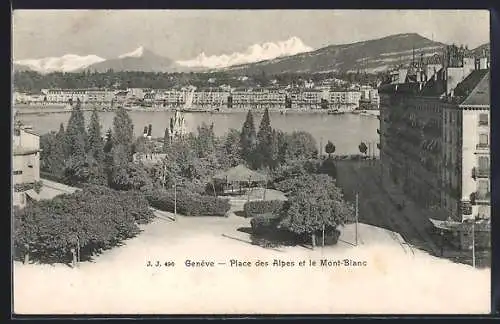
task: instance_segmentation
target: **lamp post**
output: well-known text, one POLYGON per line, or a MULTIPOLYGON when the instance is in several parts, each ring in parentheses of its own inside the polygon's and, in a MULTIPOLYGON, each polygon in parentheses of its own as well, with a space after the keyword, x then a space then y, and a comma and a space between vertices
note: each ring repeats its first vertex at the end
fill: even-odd
POLYGON ((472 263, 474 269, 476 267, 475 256, 475 216, 472 220, 472 263))
POLYGON ((357 192, 356 194, 356 198, 355 215, 355 237, 356 247, 358 244, 358 196, 359 196, 357 192))
POLYGON ((174 176, 174 221, 178 220, 177 219, 177 187, 177 179, 175 175, 174 176))
POLYGON ((443 257, 444 251, 444 232, 441 228, 440 232, 441 242, 441 257, 443 257))
POLYGON ((322 246, 324 249, 325 243, 325 225, 323 222, 322 229, 322 246))

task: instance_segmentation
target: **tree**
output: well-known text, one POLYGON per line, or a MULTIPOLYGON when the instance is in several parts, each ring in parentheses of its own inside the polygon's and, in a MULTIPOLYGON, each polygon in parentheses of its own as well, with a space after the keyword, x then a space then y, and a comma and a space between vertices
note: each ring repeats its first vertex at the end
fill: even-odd
POLYGON ((27 255, 36 253, 36 257, 41 261, 68 262, 71 251, 78 248, 85 259, 102 249, 111 247, 116 245, 125 239, 130 238, 140 233, 136 223, 146 223, 151 221, 154 217, 144 196, 134 192, 121 193, 102 186, 95 186, 91 185, 70 195, 61 195, 51 200, 44 200, 28 205, 25 209, 14 211, 14 244, 17 254, 27 255))
POLYGON ((304 131, 295 131, 290 134, 285 134, 283 138, 284 143, 282 143, 282 154, 285 154, 281 159, 285 161, 292 159, 303 159, 316 158, 318 153, 316 141, 313 136, 309 133, 304 131))
POLYGON ((99 122, 99 118, 98 116, 97 109, 94 109, 92 113, 89 125, 88 133, 89 153, 98 163, 102 163, 104 160, 104 144, 103 139, 101 133, 101 126, 99 122))
POLYGON ((112 177, 110 185, 113 189, 120 190, 145 190, 152 187, 152 181, 147 172, 144 166, 138 163, 129 162, 126 166, 122 166, 114 168, 113 169, 112 177))
POLYGON ((67 158, 70 154, 68 142, 66 133, 64 127, 63 123, 61 123, 60 126, 57 136, 58 145, 61 145, 61 150, 63 154, 63 160, 67 158))
POLYGON ((195 147, 198 157, 203 158, 208 156, 214 153, 215 147, 215 140, 214 127, 213 122, 210 126, 203 122, 197 129, 198 133, 195 139, 195 147))
POLYGON ((88 146, 87 134, 85 128, 85 122, 80 101, 78 100, 72 111, 65 134, 67 153, 68 155, 65 160, 64 181, 69 184, 74 185, 79 183, 86 182, 89 178, 90 173, 88 160, 86 154, 86 149, 88 146))
POLYGON ((106 131, 105 141, 103 149, 104 153, 104 170, 108 180, 108 183, 112 183, 111 182, 113 163, 113 141, 112 130, 108 129, 107 133, 106 131))
POLYGON ((332 154, 335 152, 336 148, 334 144, 330 141, 328 141, 325 147, 325 151, 329 156, 330 159, 331 155, 332 154))
POLYGON ((134 144, 134 153, 140 153, 147 154, 146 145, 146 138, 143 137, 145 136, 138 136, 134 144))
MULTIPOLYGON (((49 172, 56 175, 57 168, 54 164, 57 160, 57 155, 54 151, 56 147, 57 138, 56 140, 57 134, 54 132, 42 135, 40 139, 40 146, 41 150, 40 155, 40 168, 49 172)), ((60 170, 64 169, 64 156, 61 156, 62 160, 61 161, 60 170)))
POLYGON ((117 148, 121 146, 120 150, 122 151, 123 155, 123 160, 115 161, 115 163, 120 164, 125 164, 131 159, 132 155, 132 145, 134 141, 133 132, 133 124, 131 119, 126 110, 121 106, 117 111, 113 121, 113 148, 117 148))
POLYGON ((248 111, 245 122, 244 122, 240 136, 240 140, 241 154, 242 158, 252 167, 256 166, 255 165, 255 158, 254 156, 256 148, 256 133, 253 116, 251 112, 252 111, 248 111))
POLYGON ((316 245, 316 235, 324 229, 333 230, 339 226, 348 222, 354 218, 354 209, 350 204, 344 201, 341 190, 337 187, 329 176, 325 175, 304 175, 294 179, 295 183, 292 187, 292 191, 288 194, 288 200, 285 204, 282 213, 281 226, 299 235, 310 235, 313 247, 316 245))
POLYGON ((242 162, 240 148, 240 131, 234 129, 230 129, 227 133, 217 141, 216 148, 216 157, 219 162, 222 169, 225 169, 239 165, 242 162))
POLYGON ((79 158, 83 160, 85 155, 85 150, 86 146, 87 136, 85 129, 85 122, 84 118, 83 113, 80 108, 80 104, 78 101, 71 113, 66 130, 65 135, 67 143, 68 156, 72 156, 74 158, 79 158))
POLYGON ((272 167, 273 145, 273 130, 270 124, 270 120, 269 113, 268 109, 266 108, 259 127, 259 131, 257 135, 257 155, 258 157, 256 162, 258 167, 272 167))
POLYGON ((362 154, 366 154, 367 152, 368 147, 367 146, 364 142, 361 142, 359 146, 358 145, 359 150, 362 154))
POLYGON ((271 154, 271 160, 272 166, 271 164, 271 169, 273 169, 278 165, 279 155, 279 132, 273 128, 272 135, 271 154))
POLYGON ((163 143, 163 153, 167 153, 168 150, 170 145, 170 138, 169 127, 165 128, 163 143))

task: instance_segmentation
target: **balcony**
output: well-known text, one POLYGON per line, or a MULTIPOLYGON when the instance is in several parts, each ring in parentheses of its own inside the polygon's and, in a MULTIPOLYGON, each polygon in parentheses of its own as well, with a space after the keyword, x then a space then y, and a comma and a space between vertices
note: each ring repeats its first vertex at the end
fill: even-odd
POLYGON ((476 192, 476 202, 489 202, 491 198, 491 194, 488 190, 488 192, 478 192, 480 191, 476 192))
POLYGON ((470 196, 470 201, 472 206, 473 205, 490 204, 491 194, 488 190, 488 192, 484 192, 476 191, 477 192, 473 192, 470 196))
POLYGON ((489 124, 487 120, 480 120, 478 124, 480 126, 488 126, 489 124))
POLYGON ((472 177, 474 180, 478 178, 489 178, 491 173, 489 167, 488 169, 484 168, 473 168, 472 171, 472 177))
POLYGON ((489 148, 489 144, 485 143, 479 143, 481 144, 477 144, 476 147, 477 150, 488 150, 489 148))

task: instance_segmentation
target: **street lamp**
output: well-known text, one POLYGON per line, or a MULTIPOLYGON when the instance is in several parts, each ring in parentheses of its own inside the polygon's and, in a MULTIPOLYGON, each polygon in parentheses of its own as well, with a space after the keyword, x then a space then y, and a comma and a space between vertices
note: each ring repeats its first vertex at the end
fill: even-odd
POLYGON ((474 217, 472 221, 472 258, 473 268, 475 268, 476 267, 475 252, 475 217, 474 217))
POLYGON ((177 178, 174 174, 174 221, 178 220, 177 219, 177 178))
POLYGON ((358 208, 359 210, 358 204, 359 206, 358 200, 359 202, 358 195, 359 197, 358 193, 356 193, 356 197, 355 214, 355 235, 356 247, 358 244, 358 213, 359 215, 358 208))

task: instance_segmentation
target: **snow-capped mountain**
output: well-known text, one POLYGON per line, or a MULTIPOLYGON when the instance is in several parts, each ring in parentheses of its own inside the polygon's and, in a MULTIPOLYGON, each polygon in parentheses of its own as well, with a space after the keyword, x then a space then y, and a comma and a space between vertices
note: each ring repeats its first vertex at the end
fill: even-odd
POLYGON ((132 51, 118 56, 117 58, 107 60, 93 64, 83 69, 86 70, 101 72, 105 72, 109 70, 118 71, 129 71, 152 72, 173 72, 182 70, 173 60, 156 54, 142 46, 140 46, 132 51))
POLYGON ((139 46, 139 47, 131 52, 119 55, 118 58, 120 58, 133 57, 138 58, 144 55, 144 48, 143 46, 139 46))
MULTIPOLYGON (((222 70, 237 74, 247 75, 264 73, 273 74, 278 74, 286 72, 304 72, 355 71, 377 72, 386 70, 395 65, 408 63, 413 60, 437 55, 441 55, 446 44, 430 40, 415 33, 407 33, 388 36, 382 38, 341 45, 332 45, 313 50, 296 37, 281 42, 257 44, 250 46, 246 51, 217 56, 208 56, 202 52, 196 59, 176 62, 168 58, 156 54, 141 45, 134 50, 111 59, 105 59, 95 55, 81 56, 71 54, 60 57, 52 57, 41 59, 15 61, 13 67, 15 71, 31 70, 45 73, 54 71, 75 72, 87 70, 101 72, 105 72, 111 69, 115 71, 166 72, 197 72, 215 70, 222 70)), ((474 53, 489 52, 489 43, 470 51, 474 53)))
POLYGON ((276 74, 287 72, 295 72, 308 73, 338 71, 350 72, 363 71, 373 73, 386 70, 393 66, 400 64, 406 64, 421 57, 428 57, 441 54, 446 44, 433 41, 415 33, 405 33, 356 43, 328 46, 309 52, 253 63, 244 64, 230 67, 225 70, 246 75, 263 73, 276 74))
POLYGON ((21 65, 21 64, 14 63, 12 66, 13 70, 17 72, 21 72, 34 71, 31 68, 25 65, 21 65))
POLYGON ((268 42, 260 44, 255 44, 250 46, 243 52, 236 52, 231 54, 215 55, 208 56, 203 52, 193 59, 182 61, 177 61, 178 65, 189 67, 218 68, 223 68, 236 65, 258 62, 297 54, 311 51, 314 49, 302 43, 302 40, 297 37, 292 37, 286 41, 268 42))
POLYGON ((105 61, 105 59, 101 57, 94 55, 81 56, 73 54, 67 54, 60 57, 50 57, 38 59, 27 59, 14 61, 15 65, 25 66, 31 69, 40 73, 61 72, 70 72, 78 70, 86 67, 96 63, 105 61))

